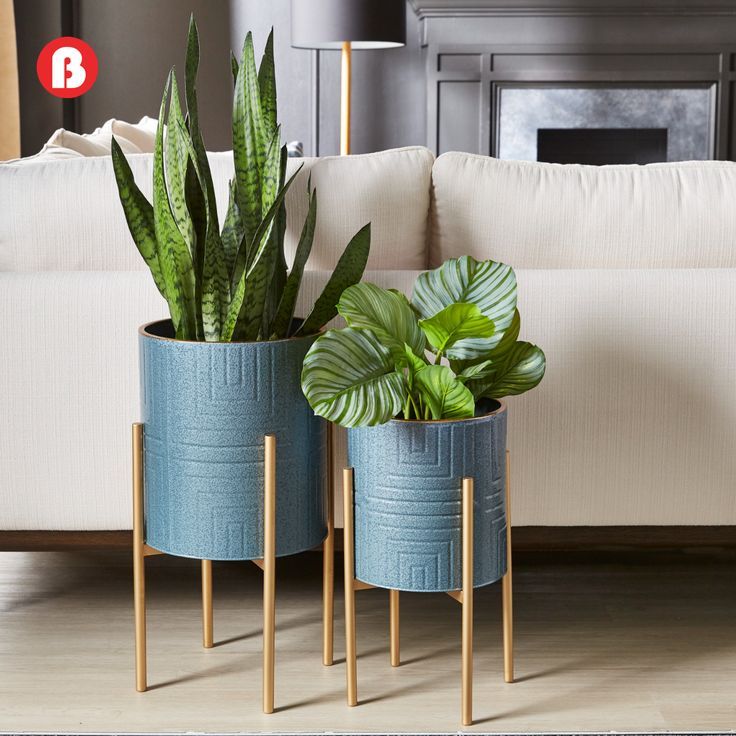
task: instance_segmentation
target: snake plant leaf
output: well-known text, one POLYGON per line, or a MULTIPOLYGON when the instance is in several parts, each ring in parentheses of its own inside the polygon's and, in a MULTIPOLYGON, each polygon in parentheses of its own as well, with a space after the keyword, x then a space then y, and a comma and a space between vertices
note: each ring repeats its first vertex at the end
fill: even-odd
POLYGON ((546 360, 543 351, 537 346, 527 342, 516 342, 509 352, 503 364, 499 366, 496 372, 491 379, 471 382, 468 386, 477 398, 488 398, 495 399, 523 393, 537 386, 544 376, 546 365, 546 360))
MULTIPOLYGON (((286 226, 286 212, 284 203, 282 202, 269 235, 268 251, 273 253, 273 261, 270 280, 265 292, 260 331, 266 340, 271 333, 270 329, 286 280, 286 264, 283 247, 283 243, 286 226)), ((286 172, 287 156, 286 147, 280 147, 280 128, 277 126, 270 143, 268 156, 264 165, 262 180, 262 211, 267 212, 283 183, 286 172)))
POLYGON ((274 32, 272 27, 267 40, 258 73, 258 80, 264 131, 268 137, 272 136, 277 126, 277 103, 273 40, 274 32))
MULTIPOLYGON (((194 246, 192 250, 192 255, 195 278, 195 312, 199 334, 204 334, 204 325, 202 317, 202 303, 204 256, 205 244, 209 225, 207 213, 207 201, 201 185, 201 178, 198 171, 195 157, 190 157, 187 162, 185 189, 186 204, 194 226, 194 246)), ((191 144, 190 140, 185 136, 190 148, 191 144)))
POLYGON ((236 184, 234 180, 230 180, 229 185, 229 200, 225 219, 221 235, 226 265, 229 276, 232 277, 237 252, 244 235, 243 225, 237 205, 236 191, 235 193, 236 184))
POLYGON ((382 346, 377 337, 368 330, 345 329, 331 330, 318 338, 305 357, 302 374, 302 390, 316 414, 345 427, 370 426, 385 423, 400 412, 407 395, 404 377, 395 370, 394 361, 390 350, 382 346))
POLYGON ((370 248, 370 222, 355 234, 345 249, 323 291, 309 315, 301 325, 296 334, 308 335, 316 332, 337 315, 337 304, 344 290, 361 280, 368 259, 370 248))
POLYGON ((247 232, 245 233, 237 251, 232 276, 232 284, 235 289, 245 273, 258 259, 268 243, 273 221, 276 216, 288 190, 301 169, 301 165, 279 191, 274 202, 262 220, 260 220, 251 241, 247 241, 247 232))
POLYGON ((177 226, 194 259, 194 225, 187 207, 185 189, 188 153, 185 141, 188 133, 184 129, 184 121, 179 100, 178 85, 175 72, 172 68, 171 77, 171 96, 166 133, 165 169, 167 186, 172 213, 177 226))
POLYGON ((458 380, 464 383, 473 380, 477 380, 487 378, 493 374, 495 370, 495 366, 493 360, 484 360, 482 362, 468 366, 459 373, 457 375, 458 380))
POLYGON ((457 259, 450 259, 437 269, 421 274, 416 281, 411 302, 422 318, 430 318, 452 303, 461 302, 476 304, 484 315, 493 321, 496 330, 494 336, 487 338, 466 338, 456 344, 455 349, 459 352, 466 349, 477 355, 483 355, 495 347, 512 321, 516 305, 516 278, 510 266, 492 261, 477 261, 468 255, 457 259))
POLYGON ((162 296, 168 301, 169 297, 159 258, 155 230, 153 208, 136 184, 130 167, 117 141, 113 135, 111 142, 112 161, 119 195, 131 235, 140 253, 150 270, 155 283, 162 296))
POLYGON ((231 72, 233 81, 233 85, 235 85, 237 80, 239 68, 239 63, 233 51, 231 49, 230 54, 230 58, 231 72))
POLYGON ((473 394, 463 383, 456 378, 448 366, 440 365, 430 365, 417 372, 415 376, 415 384, 425 404, 429 408, 432 420, 449 419, 462 419, 474 416, 475 406, 473 394))
POLYGON ((317 194, 315 189, 310 195, 308 212, 304 222, 290 272, 288 276, 271 330, 272 334, 278 339, 287 337, 291 331, 291 325, 305 265, 312 249, 316 222, 317 206, 317 194))
POLYGON ((154 150, 153 195, 154 226, 159 248, 159 257, 167 291, 170 296, 169 307, 176 334, 179 339, 198 339, 195 315, 194 273, 191 254, 187 245, 178 229, 172 213, 168 195, 164 165, 164 144, 163 140, 166 103, 168 99, 172 76, 170 72, 165 88, 160 109, 154 150))
POLYGON ((266 289, 273 272, 272 248, 266 247, 272 242, 269 236, 284 198, 300 169, 297 169, 277 195, 276 200, 261 222, 256 232, 253 244, 256 254, 250 267, 245 269, 245 246, 242 242, 236 260, 235 273, 239 274, 231 289, 232 297, 222 329, 222 341, 230 341, 238 328, 238 339, 257 339, 253 337, 248 338, 239 336, 256 334, 261 324, 266 289), (246 304, 246 289, 248 293, 248 300, 246 304))
POLYGON ((265 147, 262 141, 262 118, 260 100, 253 48, 252 34, 248 33, 244 44, 242 57, 235 86, 232 121, 234 166, 235 170, 237 202, 243 223, 246 241, 251 243, 261 220, 261 174, 266 154, 265 147))
POLYGON ((229 280, 224 258, 223 246, 219 234, 215 228, 208 227, 204 251, 202 299, 202 315, 204 338, 208 341, 220 341, 222 325, 227 318, 227 312, 230 300, 229 289, 229 280))
POLYGON ((190 187, 190 201, 200 223, 203 218, 205 226, 203 235, 201 223, 198 228, 199 237, 195 251, 195 270, 198 276, 195 287, 198 327, 205 341, 219 341, 222 323, 226 317, 229 300, 229 282, 223 247, 216 223, 211 216, 208 200, 204 192, 205 185, 202 174, 197 164, 196 153, 182 121, 177 121, 180 136, 195 174, 195 181, 190 187))
POLYGON ((476 357, 483 354, 477 351, 476 338, 491 338, 495 332, 495 326, 492 320, 483 314, 477 304, 467 303, 455 303, 449 305, 430 318, 419 320, 419 325, 436 352, 452 359, 464 359, 476 357))
POLYGON ((282 174, 282 159, 286 154, 286 148, 280 146, 280 126, 277 127, 270 139, 267 156, 265 160, 261 178, 261 212, 267 212, 273 203, 279 190, 283 183, 282 174))
POLYGON ((370 329, 382 343, 392 351, 397 360, 404 354, 404 345, 408 344, 417 356, 423 356, 426 345, 425 337, 417 322, 416 316, 404 294, 396 290, 383 289, 371 283, 358 283, 344 290, 337 306, 338 313, 344 318, 349 326, 358 329, 370 329))
POLYGON ((218 219, 215 196, 215 190, 205 146, 199 124, 196 84, 199 62, 199 39, 197 26, 192 13, 190 17, 185 63, 185 94, 187 109, 188 128, 195 151, 198 165, 202 177, 206 185, 206 190, 211 219, 213 220, 215 228, 219 230, 218 219))
POLYGON ((273 248, 275 259, 271 281, 267 289, 261 327, 261 339, 269 339, 273 332, 272 326, 279 303, 284 290, 287 278, 287 269, 283 246, 286 224, 286 209, 283 202, 277 214, 275 223, 270 236, 274 242, 269 247, 273 248))

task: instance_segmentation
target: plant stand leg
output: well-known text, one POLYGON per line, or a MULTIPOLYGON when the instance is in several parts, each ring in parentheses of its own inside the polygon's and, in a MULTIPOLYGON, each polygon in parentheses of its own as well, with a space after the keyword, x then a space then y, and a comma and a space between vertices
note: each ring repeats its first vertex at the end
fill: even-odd
POLYGON ((400 666, 400 604, 399 591, 392 589, 389 591, 390 611, 390 652, 391 666, 396 667, 400 666))
POLYGON ((137 692, 145 692, 147 688, 146 635, 144 532, 144 518, 143 423, 133 423, 132 430, 133 510, 133 565, 134 587, 135 641, 136 688, 137 692))
POLYGON ((462 543, 462 693, 462 725, 467 726, 472 725, 473 721, 472 711, 473 687, 473 601, 474 563, 473 559, 474 503, 474 484, 472 478, 464 478, 462 485, 462 522, 463 526, 462 543))
POLYGON ((212 560, 201 560, 202 607, 203 641, 203 648, 212 648, 214 644, 213 637, 213 621, 212 574, 212 560))
POLYGON ((334 649, 334 487, 333 464, 333 426, 328 422, 325 430, 327 434, 327 535, 323 543, 323 665, 328 666, 333 665, 334 649))
POLYGON ((354 569, 354 515, 353 492, 354 476, 352 468, 344 468, 343 473, 344 517, 344 567, 345 623, 346 670, 347 682, 347 701, 349 706, 357 706, 357 674, 356 651, 356 633, 354 569))
POLYGON ((263 571, 263 712, 267 714, 274 713, 275 611, 275 541, 276 531, 275 527, 276 497, 276 437, 270 434, 265 436, 264 540, 263 571))
POLYGON ((507 570, 502 580, 503 619, 504 680, 508 683, 514 683, 513 636, 513 599, 512 576, 512 548, 510 502, 510 453, 506 451, 506 477, 505 494, 506 516, 506 528, 507 532, 506 545, 507 570))

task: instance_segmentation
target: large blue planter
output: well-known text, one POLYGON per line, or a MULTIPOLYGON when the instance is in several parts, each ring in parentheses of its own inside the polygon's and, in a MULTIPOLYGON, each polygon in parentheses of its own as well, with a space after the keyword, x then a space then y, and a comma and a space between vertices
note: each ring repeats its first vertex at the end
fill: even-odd
POLYGON ((382 426, 357 428, 348 430, 348 462, 354 468, 355 534, 355 571, 358 579, 383 588, 430 592, 462 589, 462 477, 474 478, 474 587, 483 586, 500 579, 506 570, 505 463, 506 431, 506 406, 495 401, 490 413, 467 420, 426 422, 394 420, 382 426))
POLYGON ((171 322, 167 320, 147 325, 140 330, 142 420, 144 424, 145 502, 145 539, 152 547, 174 555, 215 560, 249 560, 263 557, 264 434, 276 435, 276 555, 296 554, 318 545, 326 535, 325 423, 313 414, 300 389, 302 360, 317 336, 267 342, 233 343, 188 342, 171 339, 171 322))

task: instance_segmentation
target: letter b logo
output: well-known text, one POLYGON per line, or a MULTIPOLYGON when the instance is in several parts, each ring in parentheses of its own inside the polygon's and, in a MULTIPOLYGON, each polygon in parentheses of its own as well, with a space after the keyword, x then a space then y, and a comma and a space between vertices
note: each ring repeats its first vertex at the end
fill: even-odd
POLYGON ((67 36, 55 39, 47 44, 37 58, 37 74, 40 82, 49 93, 62 98, 73 98, 84 94, 90 89, 96 80, 98 69, 97 58, 91 46, 77 38, 67 36))

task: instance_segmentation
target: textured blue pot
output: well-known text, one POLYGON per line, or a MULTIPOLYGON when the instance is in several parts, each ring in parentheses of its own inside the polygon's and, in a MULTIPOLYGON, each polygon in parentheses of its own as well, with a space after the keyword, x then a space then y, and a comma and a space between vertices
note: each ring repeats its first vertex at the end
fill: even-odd
POLYGON ((317 336, 267 342, 233 343, 188 342, 171 339, 171 320, 150 324, 140 329, 141 391, 145 444, 145 536, 147 544, 170 554, 211 560, 245 560, 263 557, 264 435, 272 432, 276 437, 276 555, 296 554, 320 544, 326 534, 325 422, 315 416, 301 392, 300 377, 303 358, 317 336))
POLYGON ((429 592, 456 590, 462 588, 462 477, 474 478, 474 587, 483 586, 500 579, 506 570, 505 478, 506 408, 502 402, 494 402, 490 413, 468 420, 426 422, 393 420, 382 426, 348 429, 348 460, 355 473, 355 561, 357 578, 383 588, 429 592))

